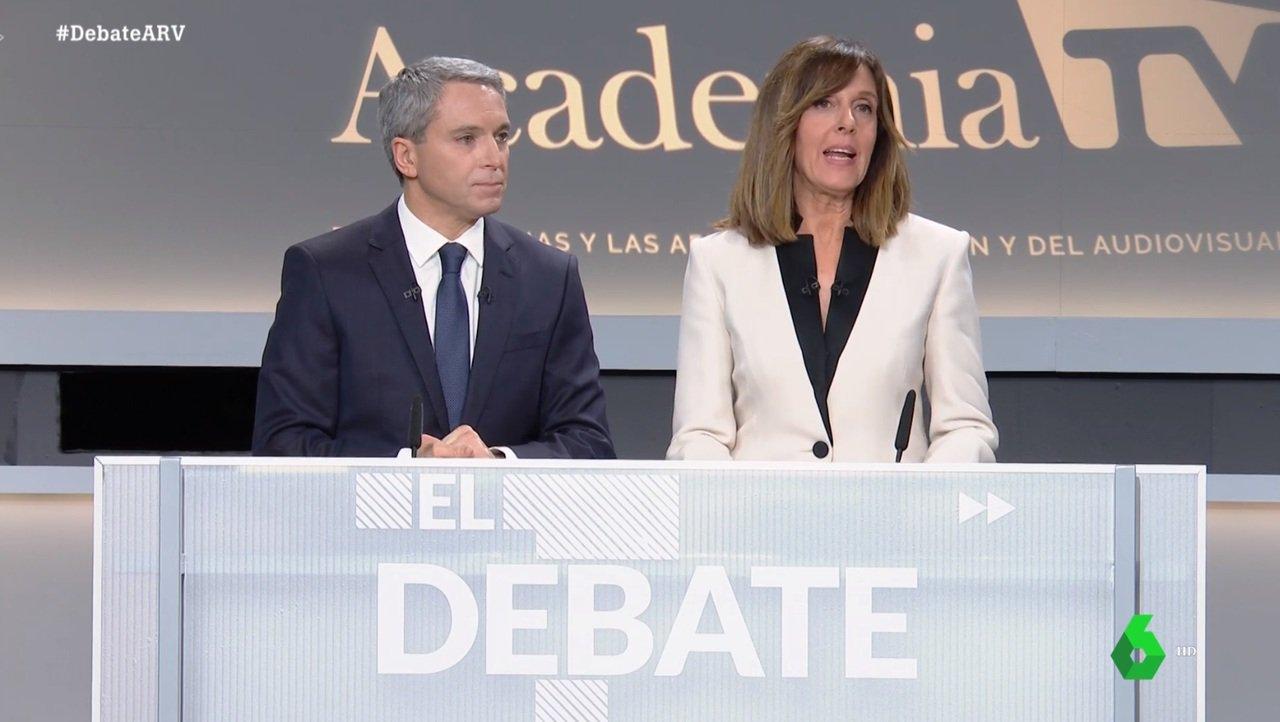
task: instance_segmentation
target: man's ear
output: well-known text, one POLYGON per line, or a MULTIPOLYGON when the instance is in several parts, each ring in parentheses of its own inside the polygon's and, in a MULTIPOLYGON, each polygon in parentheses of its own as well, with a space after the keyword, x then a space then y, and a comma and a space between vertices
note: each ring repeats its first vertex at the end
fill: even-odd
POLYGON ((419 174, 416 145, 410 140, 400 137, 395 137, 392 142, 392 155, 397 169, 404 178, 417 178, 419 174))

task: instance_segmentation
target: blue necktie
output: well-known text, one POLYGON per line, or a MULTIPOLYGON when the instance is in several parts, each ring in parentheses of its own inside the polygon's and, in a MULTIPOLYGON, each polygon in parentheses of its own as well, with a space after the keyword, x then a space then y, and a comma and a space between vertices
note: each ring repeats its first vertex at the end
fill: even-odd
POLYGON ((444 395, 450 430, 459 426, 469 379, 470 353, 470 327, 468 307, 460 275, 468 251, 462 245, 451 242, 441 247, 439 252, 442 268, 442 275, 436 293, 434 347, 437 368, 444 395))

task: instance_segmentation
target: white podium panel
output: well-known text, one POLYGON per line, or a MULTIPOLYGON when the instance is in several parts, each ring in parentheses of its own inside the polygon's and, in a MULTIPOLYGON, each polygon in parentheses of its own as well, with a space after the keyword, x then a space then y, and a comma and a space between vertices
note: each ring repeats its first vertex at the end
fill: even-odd
POLYGON ((159 616, 159 460, 96 466, 94 506, 94 657, 92 683, 94 719, 156 721, 158 696, 157 641, 159 616))
POLYGON ((1140 485, 1139 545, 1140 572, 1138 578, 1141 613, 1153 615, 1152 626, 1163 643, 1166 659, 1153 680, 1138 682, 1140 718, 1146 720, 1178 720, 1205 719, 1205 696, 1199 693, 1192 702, 1186 690, 1205 689, 1205 639, 1206 489, 1202 470, 1183 467, 1137 466, 1140 485), (1192 579, 1201 580, 1197 585, 1188 582, 1192 579))
POLYGON ((96 589, 95 717, 104 720, 420 720, 424 719, 569 720, 849 719, 870 720, 1201 720, 1203 680, 1203 471, 1172 466, 1153 470, 1096 466, 810 466, 517 461, 476 465, 426 461, 185 459, 159 474, 160 460, 101 460, 98 483, 100 564, 96 589), (1168 655, 1153 681, 1123 681, 1109 655, 1135 612, 1154 613, 1150 626, 1168 655), (180 528, 169 554, 164 528, 180 528), (1176 647, 1199 647, 1199 656, 1176 656, 1176 647))

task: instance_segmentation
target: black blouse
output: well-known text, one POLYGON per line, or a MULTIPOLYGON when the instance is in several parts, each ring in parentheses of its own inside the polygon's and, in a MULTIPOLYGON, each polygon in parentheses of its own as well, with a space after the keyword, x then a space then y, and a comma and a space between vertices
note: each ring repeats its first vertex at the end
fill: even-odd
POLYGON ((813 391, 827 434, 828 442, 833 442, 827 398, 831 382, 864 300, 878 255, 878 248, 865 243, 853 228, 846 227, 831 293, 825 333, 822 326, 813 236, 806 234, 798 234, 795 241, 776 246, 776 253, 793 324, 813 391))

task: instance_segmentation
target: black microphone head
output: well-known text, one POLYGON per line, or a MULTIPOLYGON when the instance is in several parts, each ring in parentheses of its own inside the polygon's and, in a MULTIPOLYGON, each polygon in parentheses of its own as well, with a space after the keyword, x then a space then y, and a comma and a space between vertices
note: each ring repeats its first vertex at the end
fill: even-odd
POLYGON ((408 440, 408 448, 415 451, 422 445, 423 413, 423 399, 419 396, 415 396, 412 400, 407 442, 408 440))
POLYGON ((899 452, 903 451, 908 447, 913 418, 914 409, 917 393, 912 389, 907 392, 902 409, 895 442, 895 449, 899 452))

